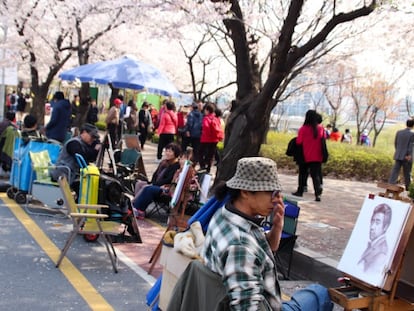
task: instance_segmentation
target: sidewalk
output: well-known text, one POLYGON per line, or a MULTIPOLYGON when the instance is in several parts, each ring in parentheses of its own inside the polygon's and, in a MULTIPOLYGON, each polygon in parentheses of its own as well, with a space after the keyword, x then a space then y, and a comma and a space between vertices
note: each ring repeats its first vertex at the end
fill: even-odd
MULTIPOLYGON (((296 252, 293 258, 291 277, 295 279, 305 279, 319 282, 328 286, 337 286, 336 277, 342 274, 335 269, 345 248, 366 195, 372 193, 377 194, 381 190, 373 183, 363 183, 363 182, 324 178, 324 191, 321 197, 321 202, 315 202, 313 191, 306 193, 301 198, 290 195, 297 189, 297 176, 284 173, 279 169, 279 177, 281 181, 284 195, 298 200, 301 208, 297 232, 299 236, 296 245, 296 252)), ((150 178, 158 165, 155 161, 156 157, 156 144, 147 143, 142 153, 147 174, 150 178)), ((310 191, 312 189, 311 182, 309 178, 310 191)), ((143 247, 148 242, 144 240, 143 247)))

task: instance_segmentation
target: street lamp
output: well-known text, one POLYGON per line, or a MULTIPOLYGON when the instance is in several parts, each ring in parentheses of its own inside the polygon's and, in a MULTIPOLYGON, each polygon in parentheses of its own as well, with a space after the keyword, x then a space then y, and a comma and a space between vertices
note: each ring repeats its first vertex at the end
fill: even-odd
POLYGON ((4 63, 5 55, 5 45, 7 38, 7 25, 5 22, 1 22, 0 27, 0 42, 3 46, 1 48, 0 55, 0 59, 2 62, 1 70, 0 91, 0 120, 3 120, 4 116, 5 106, 5 88, 6 90, 5 81, 5 61, 4 63))

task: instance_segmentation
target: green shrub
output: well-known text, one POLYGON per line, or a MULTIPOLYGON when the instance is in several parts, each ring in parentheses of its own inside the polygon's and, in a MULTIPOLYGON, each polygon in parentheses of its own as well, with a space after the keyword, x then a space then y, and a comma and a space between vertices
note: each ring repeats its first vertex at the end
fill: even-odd
POLYGON ((159 140, 159 135, 155 133, 153 133, 151 138, 151 142, 158 144, 159 140))
POLYGON ((104 121, 98 120, 95 124, 98 129, 104 131, 106 130, 106 123, 104 121))
MULTIPOLYGON (((322 166, 324 175, 336 178, 349 179, 365 181, 387 181, 393 162, 393 156, 394 148, 369 148, 352 144, 352 145, 335 142, 327 141, 327 145, 329 153, 329 158, 327 163, 322 166)), ((289 134, 273 132, 269 132, 266 143, 262 145, 260 155, 271 158, 277 162, 279 170, 297 171, 297 166, 292 157, 288 157, 285 153, 287 148, 288 143, 294 136, 294 134, 289 134)))

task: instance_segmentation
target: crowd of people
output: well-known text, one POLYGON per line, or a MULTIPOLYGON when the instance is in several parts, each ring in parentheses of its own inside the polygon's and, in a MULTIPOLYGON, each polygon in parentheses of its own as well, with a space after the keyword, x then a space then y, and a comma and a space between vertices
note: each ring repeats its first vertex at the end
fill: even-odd
MULTIPOLYGON (((336 127, 332 127, 332 125, 331 124, 327 124, 325 128, 325 138, 331 141, 340 142, 350 144, 354 143, 352 134, 349 128, 345 129, 344 133, 340 133, 342 132, 336 127)), ((371 146, 371 141, 369 135, 369 131, 368 129, 364 129, 360 135, 358 143, 362 146, 371 146)))
POLYGON ((159 112, 157 122, 154 127, 159 136, 157 155, 157 162, 161 160, 164 147, 170 143, 176 141, 180 144, 182 150, 186 150, 188 146, 192 147, 194 158, 194 163, 199 165, 199 169, 209 173, 214 162, 219 160, 217 149, 217 144, 224 139, 224 125, 221 110, 213 103, 209 103, 203 104, 201 101, 192 103, 190 112, 190 107, 180 107, 176 113, 175 103, 164 99, 159 112))
MULTIPOLYGON (((188 106, 177 107, 173 101, 166 99, 162 101, 159 111, 150 103, 144 101, 139 109, 135 100, 130 99, 126 105, 123 95, 117 95, 110 104, 104 120, 109 138, 104 142, 106 147, 118 150, 124 134, 137 136, 141 150, 144 150, 146 142, 155 132, 159 138, 156 163, 164 163, 162 157, 166 155, 172 143, 176 143, 182 151, 186 151, 190 146, 194 165, 199 165, 199 170, 209 173, 214 162, 219 160, 216 144, 224 138, 224 127, 220 110, 212 103, 204 104, 200 101, 188 106)), ((44 126, 40 126, 35 115, 30 113, 32 106, 31 99, 23 103, 27 96, 14 91, 6 97, 8 113, 2 124, 2 133, 9 126, 13 133, 17 133, 18 129, 25 142, 34 138, 39 138, 57 143, 62 145, 62 150, 57 161, 57 165, 70 167, 70 172, 60 169, 51 172, 52 179, 56 180, 60 174, 66 174, 71 184, 79 175, 79 166, 75 158, 75 153, 81 154, 87 162, 95 162, 99 150, 103 145, 96 126, 99 116, 102 111, 98 108, 96 100, 90 97, 83 98, 75 94, 70 102, 61 91, 55 92, 50 102, 51 111, 49 120, 44 126)), ((7 161, 1 159, 2 167, 1 173, 10 171, 13 149, 9 148, 7 161)), ((175 156, 182 156, 181 152, 175 156)), ((14 142, 14 137, 9 140, 14 142)))

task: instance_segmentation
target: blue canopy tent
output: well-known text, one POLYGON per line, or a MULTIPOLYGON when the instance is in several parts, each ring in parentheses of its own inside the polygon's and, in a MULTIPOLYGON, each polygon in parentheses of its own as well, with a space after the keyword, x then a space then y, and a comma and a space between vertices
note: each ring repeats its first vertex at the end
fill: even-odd
POLYGON ((123 89, 144 90, 152 94, 157 94, 167 96, 180 97, 179 92, 172 82, 159 70, 153 66, 143 62, 131 56, 125 56, 118 59, 98 62, 84 65, 59 73, 59 77, 63 80, 73 81, 78 79, 82 82, 94 82, 100 84, 112 84, 114 87, 123 89))

